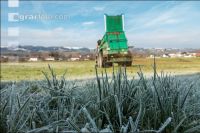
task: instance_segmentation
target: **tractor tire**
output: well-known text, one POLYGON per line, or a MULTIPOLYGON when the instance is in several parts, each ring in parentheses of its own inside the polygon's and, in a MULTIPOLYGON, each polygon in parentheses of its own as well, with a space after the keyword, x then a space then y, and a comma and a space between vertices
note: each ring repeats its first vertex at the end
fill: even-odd
POLYGON ((125 63, 119 62, 118 61, 118 66, 123 66, 124 64, 125 63))
POLYGON ((132 66, 132 61, 130 61, 126 63, 127 68, 128 67, 132 66))
POLYGON ((118 66, 126 67, 130 67, 132 64, 131 60, 130 62, 122 62, 118 63, 118 66))
POLYGON ((107 63, 106 63, 108 67, 112 67, 113 65, 113 63, 111 62, 107 63))
POLYGON ((104 61, 103 64, 103 68, 106 68, 114 66, 113 65, 113 63, 107 62, 104 61))

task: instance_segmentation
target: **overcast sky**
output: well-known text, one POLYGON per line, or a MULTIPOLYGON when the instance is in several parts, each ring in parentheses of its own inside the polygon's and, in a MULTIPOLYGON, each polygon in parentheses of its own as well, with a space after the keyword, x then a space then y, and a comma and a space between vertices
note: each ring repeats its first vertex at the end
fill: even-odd
POLYGON ((137 47, 153 48, 200 48, 200 2, 196 1, 170 1, 166 2, 156 1, 130 1, 126 2, 118 1, 99 2, 89 1, 61 1, 57 2, 37 1, 27 2, 29 1, 20 1, 18 8, 8 8, 8 4, 6 1, 2 2, 1 12, 1 45, 8 45, 12 42, 18 40, 19 44, 24 45, 56 46, 61 46, 84 47, 95 48, 97 40, 102 38, 105 32, 104 29, 104 22, 103 17, 104 13, 111 15, 125 14, 125 31, 130 45, 137 47), (43 19, 33 20, 34 19, 23 20, 16 22, 8 22, 8 13, 18 13, 21 17, 24 15, 37 15, 39 14, 48 16, 63 15, 66 19, 55 19, 47 20, 43 19), (8 27, 15 27, 19 27, 19 37, 8 37, 7 32, 8 27))

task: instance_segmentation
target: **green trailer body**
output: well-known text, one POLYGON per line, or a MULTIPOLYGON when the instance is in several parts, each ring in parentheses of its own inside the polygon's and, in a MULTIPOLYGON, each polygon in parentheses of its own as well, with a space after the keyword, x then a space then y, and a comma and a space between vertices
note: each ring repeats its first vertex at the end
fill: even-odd
POLYGON ((106 32, 123 32, 123 15, 111 16, 105 15, 104 22, 105 20, 105 27, 106 25, 105 29, 106 27, 106 32))
POLYGON ((112 64, 114 63, 118 63, 119 65, 123 65, 130 66, 132 63, 132 59, 131 54, 129 51, 128 43, 124 30, 124 17, 123 15, 111 16, 106 15, 104 16, 105 26, 105 33, 102 39, 98 41, 96 59, 96 65, 100 67, 105 67, 114 65, 112 64))

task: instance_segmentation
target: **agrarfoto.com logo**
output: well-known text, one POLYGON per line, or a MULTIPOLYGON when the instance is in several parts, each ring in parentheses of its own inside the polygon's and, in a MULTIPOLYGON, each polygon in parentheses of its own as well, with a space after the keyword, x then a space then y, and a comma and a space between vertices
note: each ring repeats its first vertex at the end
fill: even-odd
POLYGON ((63 14, 57 14, 53 15, 47 14, 23 14, 13 13, 9 13, 8 17, 9 21, 22 21, 37 20, 35 21, 40 20, 66 20, 70 18, 69 15, 63 14))

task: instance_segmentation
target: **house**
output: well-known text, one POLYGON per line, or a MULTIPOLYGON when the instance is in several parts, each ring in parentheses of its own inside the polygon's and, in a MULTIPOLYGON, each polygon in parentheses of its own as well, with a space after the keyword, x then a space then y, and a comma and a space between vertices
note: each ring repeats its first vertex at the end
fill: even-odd
POLYGON ((192 53, 185 52, 181 53, 182 55, 182 57, 187 58, 196 57, 196 53, 192 53))
POLYGON ((192 57, 198 57, 196 55, 198 54, 196 53, 190 53, 188 54, 192 57))
POLYGON ((28 61, 34 61, 32 62, 38 61, 38 58, 36 57, 30 57, 28 61))
POLYGON ((169 58, 170 57, 169 54, 163 54, 162 57, 165 58, 169 58))
POLYGON ((169 57, 173 58, 177 57, 176 54, 172 53, 171 54, 170 52, 169 57))
POLYGON ((149 58, 154 58, 154 55, 150 55, 149 58))
POLYGON ((81 56, 81 60, 86 60, 84 61, 90 60, 92 56, 89 54, 84 54, 81 56))
POLYGON ((150 55, 149 58, 161 58, 158 56, 150 55))
POLYGON ((188 58, 195 57, 189 54, 187 55, 182 56, 185 58, 188 58))
POLYGON ((196 53, 196 57, 200 57, 200 53, 196 53))
POLYGON ((47 57, 46 56, 45 61, 54 61, 56 59, 53 57, 47 57))
POLYGON ((1 56, 0 61, 1 62, 8 62, 8 57, 6 56, 1 56))
POLYGON ((181 57, 187 58, 196 57, 196 53, 191 53, 183 52, 179 53, 181 52, 177 53, 170 53, 169 56, 170 57, 172 58, 181 57))
POLYGON ((59 61, 63 61, 63 58, 59 57, 61 58, 58 58, 59 61))
POLYGON ((194 52, 196 57, 200 57, 200 49, 195 51, 194 52))
POLYGON ((70 59, 68 60, 73 61, 79 61, 81 58, 83 56, 77 53, 73 54, 72 54, 70 59))
POLYGON ((81 59, 78 57, 72 57, 71 56, 70 61, 77 61, 81 59))

